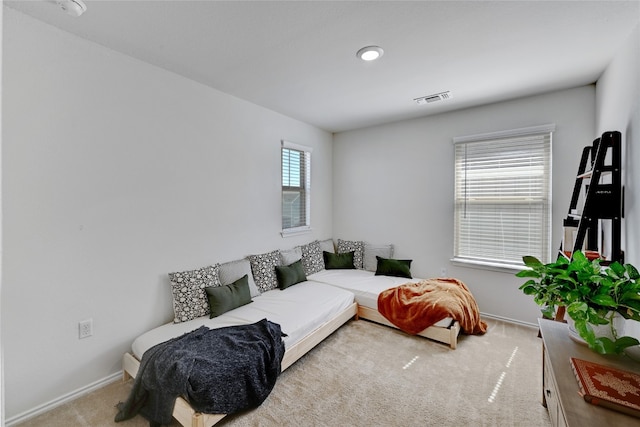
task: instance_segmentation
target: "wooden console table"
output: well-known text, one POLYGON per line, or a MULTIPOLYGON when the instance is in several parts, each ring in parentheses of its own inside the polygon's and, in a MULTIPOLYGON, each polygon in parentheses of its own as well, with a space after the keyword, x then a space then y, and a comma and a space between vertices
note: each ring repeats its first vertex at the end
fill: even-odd
POLYGON ((576 426, 580 427, 593 426, 614 426, 618 427, 629 426, 640 427, 640 419, 632 416, 588 403, 578 394, 579 386, 570 364, 570 357, 575 357, 626 370, 640 373, 640 363, 635 362, 628 358, 619 356, 602 356, 592 351, 585 345, 579 344, 570 338, 566 323, 543 319, 538 319, 543 342, 543 377, 542 404, 547 407, 551 421, 553 426, 576 426))

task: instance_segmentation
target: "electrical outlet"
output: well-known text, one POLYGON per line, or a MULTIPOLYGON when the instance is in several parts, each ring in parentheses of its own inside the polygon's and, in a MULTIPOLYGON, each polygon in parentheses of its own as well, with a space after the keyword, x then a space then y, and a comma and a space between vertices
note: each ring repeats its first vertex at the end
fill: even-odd
POLYGON ((88 319, 79 322, 79 339, 87 338, 88 337, 92 336, 93 332, 93 330, 92 319, 88 319))

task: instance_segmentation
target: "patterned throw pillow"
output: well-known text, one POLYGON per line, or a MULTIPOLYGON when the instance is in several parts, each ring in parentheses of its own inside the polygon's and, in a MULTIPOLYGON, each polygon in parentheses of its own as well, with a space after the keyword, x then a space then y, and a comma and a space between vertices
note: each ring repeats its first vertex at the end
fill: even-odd
POLYGON ((350 241, 339 239, 338 238, 337 253, 343 253, 354 252, 354 267, 357 269, 363 269, 364 243, 363 241, 350 241))
POLYGON ((169 277, 171 284, 173 298, 174 316, 175 314, 174 323, 178 323, 187 321, 210 314, 208 299, 205 290, 206 287, 217 286, 221 285, 218 274, 219 264, 213 265, 190 271, 169 273, 169 277))
POLYGON ((278 288, 277 275, 276 277, 275 267, 281 264, 279 251, 276 250, 271 252, 257 255, 252 255, 248 256, 251 266, 252 273, 257 287, 260 292, 264 292, 278 288))
POLYGON ((308 276, 324 269, 324 264, 323 253, 320 246, 320 242, 316 240, 312 242, 307 244, 300 247, 302 252, 302 262, 305 274, 308 276))

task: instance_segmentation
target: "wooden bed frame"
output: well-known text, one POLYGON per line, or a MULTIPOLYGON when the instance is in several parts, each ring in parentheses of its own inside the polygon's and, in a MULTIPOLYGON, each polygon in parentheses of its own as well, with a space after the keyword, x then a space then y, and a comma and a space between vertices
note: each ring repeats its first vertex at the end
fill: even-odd
MULTIPOLYGON (((363 318, 371 321, 398 329, 398 328, 381 315, 377 310, 361 306, 354 303, 326 322, 293 346, 286 350, 280 367, 283 371, 289 367, 351 318, 363 318)), ((206 414, 195 411, 184 398, 178 396, 173 411, 173 417, 184 427, 210 427, 222 420, 227 414, 206 414)), ((452 350, 457 348, 457 338, 460 332, 460 324, 455 320, 449 328, 433 326, 426 329, 417 335, 449 345, 452 350)), ((141 363, 132 353, 125 353, 123 357, 123 380, 127 381, 137 375, 141 363)))
MULTIPOLYGON (((305 337, 293 346, 287 349, 281 363, 281 368, 283 371, 304 355, 350 319, 354 317, 358 318, 358 305, 354 303, 326 322, 305 337)), ((206 414, 195 411, 184 398, 178 397, 175 404, 173 412, 173 417, 182 425, 186 427, 210 427, 224 418, 227 414, 206 414)), ((126 381, 136 376, 139 370, 140 362, 133 354, 125 353, 123 357, 123 380, 126 381)))
MULTIPOLYGON (((448 328, 436 326, 430 327, 417 334, 417 335, 447 344, 448 344, 452 350, 457 348, 457 338, 461 329, 458 321, 454 321, 448 328)), ((358 306, 358 317, 398 329, 397 327, 380 314, 377 310, 362 306, 358 306)))

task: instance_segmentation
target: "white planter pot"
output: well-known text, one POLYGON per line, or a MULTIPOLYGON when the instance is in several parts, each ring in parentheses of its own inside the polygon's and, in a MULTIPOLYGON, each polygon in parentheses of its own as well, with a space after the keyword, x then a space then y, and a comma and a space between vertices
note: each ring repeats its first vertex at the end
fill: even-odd
MULTIPOLYGON (((625 320, 623 316, 616 312, 614 313, 613 326, 616 336, 620 337, 625 335, 625 320)), ((596 337, 605 337, 614 340, 614 335, 609 324, 603 325, 591 325, 596 337)), ((586 343, 580 336, 576 330, 574 321, 571 317, 567 315, 567 321, 570 338, 579 343, 587 345, 586 343)), ((607 313, 607 318, 610 316, 607 313)))
MULTIPOLYGON (((640 322, 628 319, 625 319, 625 335, 635 338, 640 340, 640 322)), ((625 353, 632 359, 640 363, 640 345, 626 348, 625 353)))

